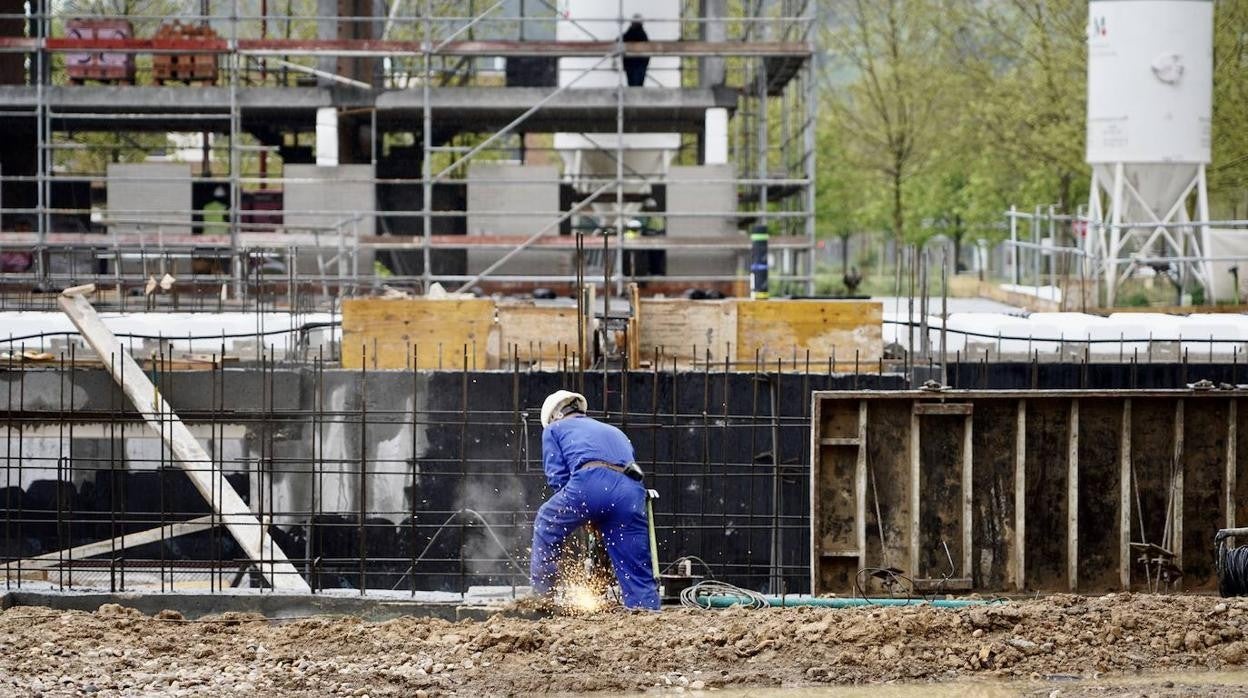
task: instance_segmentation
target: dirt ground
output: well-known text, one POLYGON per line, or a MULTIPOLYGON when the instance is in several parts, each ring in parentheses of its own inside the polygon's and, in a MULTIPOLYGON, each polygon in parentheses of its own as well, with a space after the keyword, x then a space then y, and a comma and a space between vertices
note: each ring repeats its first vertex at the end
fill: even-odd
POLYGON ((339 695, 402 696, 664 691, 675 692, 752 689, 740 695, 768 695, 767 689, 908 682, 1013 681, 1021 693, 1086 695, 1223 693, 1242 684, 1242 673, 1228 683, 1151 681, 1145 691, 1099 680, 1146 671, 1232 672, 1248 660, 1248 600, 1119 594, 1090 598, 1068 595, 958 610, 917 607, 866 608, 853 610, 791 609, 702 611, 682 609, 653 613, 606 612, 582 617, 561 616, 532 620, 505 615, 457 623, 414 617, 372 624, 338 616, 276 621, 234 613, 191 622, 168 610, 152 618, 113 604, 89 614, 19 606, 0 613, 0 695, 339 695))

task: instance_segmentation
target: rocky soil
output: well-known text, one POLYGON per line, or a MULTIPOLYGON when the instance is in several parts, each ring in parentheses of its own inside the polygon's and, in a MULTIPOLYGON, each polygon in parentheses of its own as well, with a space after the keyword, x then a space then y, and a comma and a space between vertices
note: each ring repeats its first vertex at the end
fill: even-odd
MULTIPOLYGON (((700 611, 682 609, 640 614, 620 611, 529 620, 502 613, 484 621, 449 622, 415 617, 374 624, 337 616, 277 621, 236 613, 190 621, 169 610, 151 617, 110 603, 92 614, 20 606, 0 613, 0 695, 312 695, 399 696, 662 691, 677 692, 901 682, 944 682, 988 679, 1036 682, 1129 675, 1142 671, 1235 670, 1248 660, 1248 599, 1227 601, 1209 597, 1118 594, 1091 598, 1069 595, 958 610, 917 607, 866 608, 853 610, 792 609, 700 611)), ((1104 691, 1085 683, 1079 696, 1122 693, 1110 683, 1104 691)))

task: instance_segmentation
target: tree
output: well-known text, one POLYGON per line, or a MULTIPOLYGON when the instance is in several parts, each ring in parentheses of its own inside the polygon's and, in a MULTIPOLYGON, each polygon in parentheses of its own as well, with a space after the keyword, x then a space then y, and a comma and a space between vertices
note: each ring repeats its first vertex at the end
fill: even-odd
POLYGON ((994 150, 998 156, 1012 161, 1019 186, 1038 183, 1021 172, 1024 168, 1044 172, 1038 191, 1029 192, 1067 212, 1074 211, 1079 185, 1086 182, 1088 169, 1084 162, 1086 99, 1086 0, 1000 0, 996 2, 966 2, 962 0, 945 0, 942 36, 969 97, 962 105, 962 116, 977 134, 978 148, 994 150))
POLYGON ((824 119, 817 124, 816 142, 818 154, 819 172, 816 182, 816 205, 817 235, 821 238, 835 237, 840 240, 842 261, 842 275, 849 272, 849 242, 852 236, 864 228, 864 193, 870 189, 860 169, 847 158, 842 132, 831 119, 824 119))
POLYGON ((930 0, 836 0, 830 9, 827 42, 836 66, 854 74, 854 81, 828 96, 830 117, 845 146, 845 161, 882 179, 887 196, 888 228, 895 239, 902 240, 908 232, 906 189, 908 181, 922 169, 940 129, 939 116, 943 103, 941 70, 931 68, 941 52, 934 5, 930 0))
POLYGON ((1211 203, 1223 210, 1211 216, 1238 219, 1247 213, 1243 207, 1248 189, 1248 4, 1240 0, 1219 0, 1215 5, 1214 32, 1214 77, 1212 143, 1212 164, 1207 171, 1211 203))

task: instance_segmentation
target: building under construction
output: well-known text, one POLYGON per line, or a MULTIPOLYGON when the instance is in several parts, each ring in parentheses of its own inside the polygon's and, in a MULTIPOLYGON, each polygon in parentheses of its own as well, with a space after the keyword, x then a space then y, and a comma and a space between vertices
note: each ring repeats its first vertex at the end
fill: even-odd
MULTIPOLYGON (((957 262, 929 247, 898 252, 893 298, 832 300, 813 296, 816 0, 315 0, 146 0, 112 12, 99 2, 0 1, 0 694, 27 695, 518 695, 947 680, 975 674, 1031 683, 1026 693, 1075 690, 1070 675, 1200 668, 1199 689, 1240 696, 1245 679, 1207 670, 1248 662, 1248 602, 1200 594, 1248 595, 1248 482, 1248 385, 1238 358, 1248 347, 1248 320, 1233 314, 1160 315, 1099 309, 1085 279, 1087 251, 1052 247, 1058 218, 1011 213, 1011 286, 945 275, 957 262), (607 613, 614 591, 590 533, 570 535, 554 605, 532 597, 530 558, 538 507, 551 495, 544 438, 561 389, 583 395, 587 414, 624 431, 643 477, 650 568, 663 600, 698 612, 607 613), (982 297, 948 300, 951 287, 971 282, 982 297)), ((1150 680, 1185 693, 1192 678, 1170 673, 1150 680)), ((1184 13, 1202 2, 1098 4, 1171 6, 1184 13)), ((577 461, 629 473, 633 464, 577 461)), ((1097 232, 1128 226, 1115 213, 1097 232)))
POLYGON ((527 582, 526 549, 543 490, 541 402, 558 388, 586 395, 592 412, 627 432, 658 496, 652 520, 670 597, 703 575, 771 594, 911 595, 992 592, 1212 589, 1217 577, 1197 548, 1242 520, 1244 433, 1239 356, 1248 344, 1248 324, 1209 317, 1124 319, 1063 312, 1035 313, 1027 320, 933 310, 926 253, 906 255, 909 306, 901 318, 899 301, 764 298, 760 280, 802 296, 813 281, 813 2, 513 0, 477 5, 426 1, 386 6, 331 2, 278 13, 268 3, 206 2, 190 15, 23 14, 13 5, 3 24, 0 106, 9 137, 0 142, 0 321, 0 461, 4 475, 2 548, 7 589, 221 592, 235 587, 403 595, 428 601, 520 596, 527 582))
POLYGON ((391 286, 531 291, 540 286, 568 296, 577 277, 606 278, 616 294, 635 280, 645 293, 741 289, 753 229, 768 231, 776 261, 772 283, 805 292, 812 280, 814 137, 812 60, 813 0, 736 4, 720 0, 513 0, 473 3, 416 0, 375 4, 319 0, 304 7, 250 0, 204 0, 199 3, 152 3, 126 14, 76 13, 76 5, 6 3, 0 47, 0 116, 8 135, 0 152, 0 247, 10 252, 2 281, 6 295, 93 281, 124 295, 167 273, 178 279, 178 293, 244 302, 272 276, 308 302, 391 286), (623 37, 635 22, 642 33, 623 37))

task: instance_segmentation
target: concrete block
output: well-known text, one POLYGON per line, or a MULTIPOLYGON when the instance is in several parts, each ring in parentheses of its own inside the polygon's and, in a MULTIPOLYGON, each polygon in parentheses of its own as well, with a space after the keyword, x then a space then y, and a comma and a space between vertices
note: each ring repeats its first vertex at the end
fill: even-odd
MULTIPOLYGON (((467 234, 471 236, 494 235, 529 236, 549 225, 560 215, 559 188, 559 172, 555 166, 522 165, 499 162, 481 162, 471 164, 468 171, 467 200, 467 234)), ((572 256, 569 252, 531 249, 522 252, 497 271, 498 275, 517 274, 572 274, 572 256)), ((478 273, 507 253, 503 250, 482 250, 468 249, 468 273, 478 273)), ((550 230, 549 235, 558 235, 558 230, 550 230)))
MULTIPOLYGON (((668 238, 677 243, 682 238, 717 237, 741 234, 737 225, 737 194, 734 182, 735 170, 731 164, 695 166, 674 166, 669 169, 667 180, 667 210, 671 215, 667 216, 666 229, 668 238)), ((667 273, 672 276, 693 275, 730 275, 737 273, 745 253, 735 251, 711 250, 670 250, 667 255, 667 273)))
POLYGON ((154 232, 158 229, 166 234, 190 234, 192 218, 191 167, 190 163, 110 163, 107 168, 107 202, 109 219, 124 221, 110 225, 110 233, 133 233, 141 230, 154 232))

